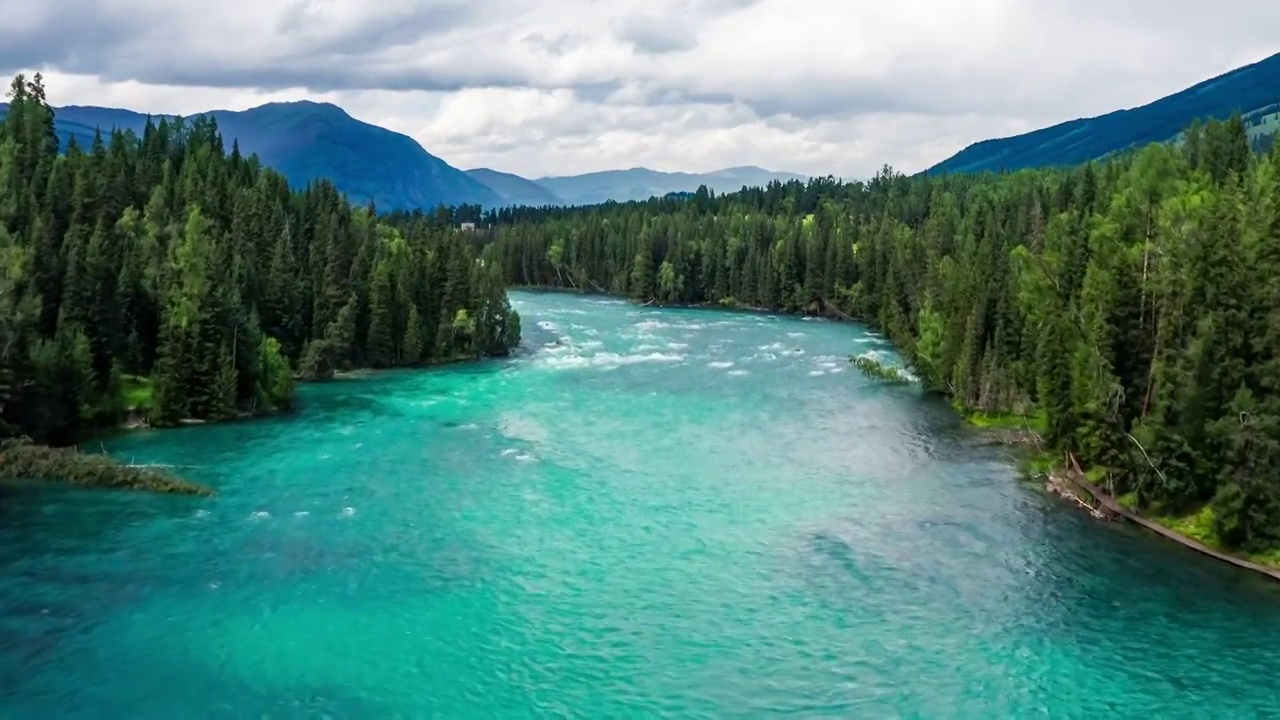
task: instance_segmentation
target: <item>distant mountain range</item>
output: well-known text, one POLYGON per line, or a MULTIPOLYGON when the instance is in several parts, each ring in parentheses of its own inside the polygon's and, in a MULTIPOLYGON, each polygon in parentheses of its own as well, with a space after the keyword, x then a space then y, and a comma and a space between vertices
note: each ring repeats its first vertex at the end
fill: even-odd
POLYGON ((504 205, 515 206, 540 207, 550 205, 563 205, 564 201, 552 191, 536 182, 511 173, 506 173, 486 168, 466 170, 466 174, 501 197, 504 205))
POLYGON ((503 197, 508 204, 533 206, 552 205, 592 205, 611 201, 626 202, 693 192, 703 185, 718 193, 734 192, 746 187, 762 187, 773 181, 807 180, 808 176, 784 172, 776 172, 753 166, 743 166, 705 173, 663 172, 640 167, 626 170, 603 171, 579 175, 546 177, 531 180, 512 174, 482 168, 467 171, 469 175, 503 197))
MULTIPOLYGON (((717 192, 736 191, 744 186, 765 185, 771 180, 805 179, 800 175, 772 172, 753 167, 734 168, 703 174, 661 172, 640 168, 534 180, 485 168, 462 171, 428 152, 413 138, 351 117, 343 109, 328 103, 301 101, 271 103, 243 111, 214 110, 198 114, 214 116, 228 146, 236 139, 244 154, 257 154, 265 164, 279 170, 295 187, 326 177, 357 203, 373 200, 381 210, 428 209, 441 205, 478 204, 486 207, 596 204, 610 200, 641 200, 674 192, 692 192, 704 184, 717 192)), ((116 128, 142 134, 148 116, 131 110, 88 106, 56 107, 56 129, 65 147, 72 138, 87 149, 99 127, 105 134, 116 128)), ((0 117, 8 108, 0 104, 0 117)))
POLYGON ((1176 140, 1195 119, 1225 119, 1238 112, 1245 116, 1256 143, 1264 146, 1272 142, 1280 123, 1280 53, 1259 62, 1232 71, 1146 105, 1091 118, 1074 120, 1018 136, 979 142, 929 169, 929 173, 1015 170, 1031 167, 1069 165, 1096 159, 1140 145, 1176 140))
POLYGON ((808 176, 791 173, 770 171, 759 167, 745 166, 704 173, 662 172, 645 168, 605 171, 572 176, 544 177, 533 181, 538 185, 551 191, 567 205, 589 205, 615 200, 621 202, 664 196, 670 193, 693 192, 703 185, 719 193, 739 191, 744 187, 762 187, 773 181, 807 180, 808 176))

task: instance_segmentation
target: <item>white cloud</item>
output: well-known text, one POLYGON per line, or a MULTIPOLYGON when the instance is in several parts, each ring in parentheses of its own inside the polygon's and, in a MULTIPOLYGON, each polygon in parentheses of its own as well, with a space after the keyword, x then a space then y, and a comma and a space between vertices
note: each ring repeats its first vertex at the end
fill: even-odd
POLYGON ((54 103, 122 106, 144 111, 186 114, 212 108, 240 109, 273 100, 308 98, 338 103, 356 117, 414 135, 428 150, 461 167, 483 165, 534 176, 644 165, 661 169, 704 170, 743 163, 816 174, 868 176, 886 162, 906 171, 920 170, 974 141, 1145 102, 1272 53, 1280 30, 1280 5, 1249 0, 987 0, 901 0, 893 4, 876 0, 539 0, 228 0, 213 4, 166 0, 0 0, 0 71, 44 68, 54 103))

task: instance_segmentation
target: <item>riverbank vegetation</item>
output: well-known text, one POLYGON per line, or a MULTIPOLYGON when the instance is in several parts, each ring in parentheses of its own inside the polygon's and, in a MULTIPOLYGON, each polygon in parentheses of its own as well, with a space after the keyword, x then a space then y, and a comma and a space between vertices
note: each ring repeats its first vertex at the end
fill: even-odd
POLYGON ((975 422, 1030 422, 1050 448, 1069 452, 1103 476, 1101 485, 1156 518, 1208 518, 1220 546, 1256 553, 1280 547, 1280 151, 1257 156, 1240 119, 1192 127, 1178 145, 1154 145, 1080 167, 995 174, 902 176, 886 168, 867 182, 844 183, 825 178, 717 195, 703 189, 692 196, 586 208, 502 211, 490 215, 497 256, 511 284, 588 289, 677 305, 732 301, 784 312, 834 311, 859 318, 887 334, 923 384, 947 395, 975 422))
POLYGON ((851 357, 850 362, 854 368, 866 377, 876 381, 894 384, 909 384, 915 379, 902 369, 885 363, 869 356, 861 355, 851 357))
POLYGON ((326 180, 291 190, 282 176, 225 144, 212 119, 149 122, 141 136, 116 131, 98 135, 90 147, 61 147, 39 75, 15 78, 8 93, 9 109, 0 124, 0 414, 4 434, 57 444, 72 442, 87 429, 118 424, 131 412, 160 427, 190 420, 218 420, 289 407, 295 379, 320 379, 349 368, 404 366, 506 353, 519 339, 518 319, 506 300, 504 275, 481 260, 475 242, 455 228, 446 213, 402 215, 393 222, 378 219, 376 208, 351 206, 326 180))

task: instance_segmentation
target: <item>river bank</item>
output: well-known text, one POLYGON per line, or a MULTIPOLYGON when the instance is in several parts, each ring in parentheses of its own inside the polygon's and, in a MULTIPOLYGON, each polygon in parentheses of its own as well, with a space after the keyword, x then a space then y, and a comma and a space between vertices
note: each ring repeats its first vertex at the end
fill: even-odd
POLYGON ((1022 469, 1028 476, 1042 478, 1045 490, 1075 505, 1095 519, 1103 521, 1128 521, 1182 546, 1217 560, 1280 581, 1280 557, 1234 552, 1221 546, 1213 535, 1211 510, 1207 507, 1191 515, 1172 517, 1153 517, 1137 512, 1133 496, 1117 498, 1108 493, 1068 455, 1062 459, 1047 451, 1043 436, 1047 419, 1042 412, 1023 415, 1010 413, 994 414, 967 411, 953 403, 954 407, 969 426, 980 431, 985 441, 1026 451, 1022 469))
POLYGON ((1091 482, 1082 474, 1072 471, 1072 482, 1086 490, 1104 508, 1107 514, 1125 519, 1176 543, 1212 558, 1268 577, 1274 580, 1280 581, 1280 567, 1263 565, 1240 556, 1211 547, 1158 522, 1127 508, 1119 501, 1091 482))
MULTIPOLYGON (((1041 473, 1048 491, 1073 502, 1096 519, 1108 521, 1124 520, 1139 526, 1167 540, 1221 562, 1280 581, 1280 562, 1270 555, 1257 555, 1232 551, 1221 546, 1212 534, 1212 518, 1210 513, 1208 522, 1198 521, 1209 509, 1183 517, 1155 517, 1141 514, 1133 505, 1132 499, 1114 497, 1099 485, 1068 455, 1066 460, 1050 463, 1041 473), (1199 538, 1181 530, 1189 527, 1197 531, 1199 538)), ((1037 464, 1046 466, 1042 458, 1037 464)))

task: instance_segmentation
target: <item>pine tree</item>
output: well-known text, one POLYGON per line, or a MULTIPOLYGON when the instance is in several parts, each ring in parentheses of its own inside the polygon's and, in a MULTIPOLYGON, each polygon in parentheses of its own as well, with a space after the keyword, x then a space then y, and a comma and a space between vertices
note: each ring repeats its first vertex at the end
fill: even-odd
POLYGON ((423 358, 424 348, 423 324, 420 314, 416 305, 411 305, 407 320, 403 342, 403 362, 407 365, 415 365, 421 362, 423 358))
POLYGON ((394 301, 389 264, 384 261, 379 263, 375 269, 370 294, 370 304, 368 340, 366 359, 372 367, 389 367, 396 361, 395 352, 393 306, 394 301))

